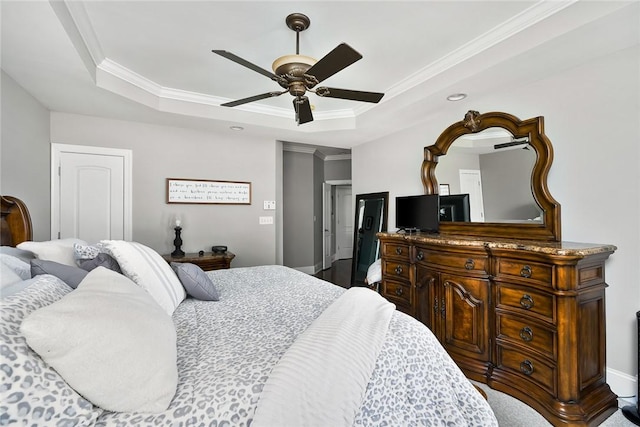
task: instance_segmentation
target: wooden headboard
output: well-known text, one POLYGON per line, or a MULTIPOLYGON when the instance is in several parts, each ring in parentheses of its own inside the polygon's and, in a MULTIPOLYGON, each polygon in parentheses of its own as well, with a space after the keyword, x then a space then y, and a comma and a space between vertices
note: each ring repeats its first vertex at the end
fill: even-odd
POLYGON ((0 244, 3 246, 15 246, 23 242, 32 240, 32 225, 29 212, 25 204, 18 198, 11 196, 0 196, 1 200, 1 206, 0 211, 1 215, 0 226, 0 244))

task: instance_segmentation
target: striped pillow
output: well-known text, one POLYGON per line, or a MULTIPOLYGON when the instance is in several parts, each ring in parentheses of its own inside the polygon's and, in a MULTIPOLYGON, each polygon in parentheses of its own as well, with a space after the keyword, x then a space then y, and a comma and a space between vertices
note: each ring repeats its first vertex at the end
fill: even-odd
POLYGON ((172 315, 177 306, 185 299, 186 293, 180 281, 168 263, 154 250, 140 243, 115 240, 102 240, 104 251, 116 259, 124 275, 148 292, 154 299, 168 314, 172 315))

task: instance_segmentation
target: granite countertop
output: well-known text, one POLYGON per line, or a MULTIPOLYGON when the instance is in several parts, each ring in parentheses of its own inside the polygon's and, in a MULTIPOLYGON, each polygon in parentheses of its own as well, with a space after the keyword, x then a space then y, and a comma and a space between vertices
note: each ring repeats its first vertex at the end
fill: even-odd
POLYGON ((457 246, 480 246, 492 249, 511 249, 543 253, 553 255, 580 255, 584 256, 602 253, 614 252, 618 247, 608 244, 581 243, 564 241, 558 242, 526 240, 490 238, 460 235, 455 235, 439 233, 415 233, 409 234, 382 232, 377 236, 401 238, 408 241, 457 246))

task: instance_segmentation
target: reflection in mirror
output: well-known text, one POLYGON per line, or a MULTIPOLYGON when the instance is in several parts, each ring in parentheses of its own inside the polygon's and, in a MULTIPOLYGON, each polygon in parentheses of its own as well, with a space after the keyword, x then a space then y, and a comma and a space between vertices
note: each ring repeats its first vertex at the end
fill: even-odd
POLYGON ((354 237, 351 277, 351 282, 352 286, 366 286, 365 280, 369 266, 375 262, 380 256, 380 244, 376 233, 387 230, 388 192, 378 193, 360 194, 356 196, 355 206, 354 237))
POLYGON ((449 186, 449 196, 441 197, 440 221, 508 223, 542 222, 542 211, 534 199, 531 186, 531 178, 536 159, 536 152, 531 148, 527 137, 515 138, 506 128, 491 127, 477 133, 461 135, 451 145, 446 156, 441 157, 436 173, 438 182, 449 186))

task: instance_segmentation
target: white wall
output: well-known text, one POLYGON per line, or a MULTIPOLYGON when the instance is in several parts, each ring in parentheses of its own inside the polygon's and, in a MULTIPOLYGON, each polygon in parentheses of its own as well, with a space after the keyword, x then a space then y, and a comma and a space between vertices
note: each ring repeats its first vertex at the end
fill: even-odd
POLYGON ((248 138, 236 132, 218 133, 52 112, 51 117, 51 142, 69 144, 131 149, 133 153, 133 240, 146 244, 162 253, 170 253, 173 249, 174 232, 171 227, 171 221, 175 214, 180 214, 183 222, 183 250, 190 252, 209 250, 212 245, 225 245, 237 256, 232 263, 233 267, 267 264, 274 264, 276 260, 276 225, 259 225, 259 216, 273 216, 276 212, 263 210, 263 200, 277 200, 277 206, 282 206, 276 195, 276 141, 263 139, 248 138), (252 205, 212 205, 166 204, 166 178, 178 178, 247 181, 252 182, 252 205))
POLYGON ((471 88, 469 99, 449 105, 423 125, 353 148, 352 154, 354 194, 390 190, 390 211, 389 224, 395 224, 395 196, 423 193, 420 172, 424 146, 431 145, 447 126, 462 119, 466 111, 472 109, 482 112, 504 111, 523 119, 542 115, 545 119, 546 134, 554 146, 555 156, 548 182, 551 194, 562 206, 562 240, 615 244, 619 248, 606 263, 607 297, 607 352, 608 382, 619 395, 634 395, 636 391, 633 381, 636 374, 636 313, 640 308, 640 147, 639 93, 640 60, 637 46, 590 61, 580 66, 540 80, 518 89, 510 88, 476 99, 471 88))
POLYGON ((2 71, 1 76, 2 103, 1 108, 0 171, 0 194, 17 197, 24 201, 29 208, 32 221, 34 240, 48 240, 50 236, 50 177, 49 111, 21 87, 9 76, 2 71))

